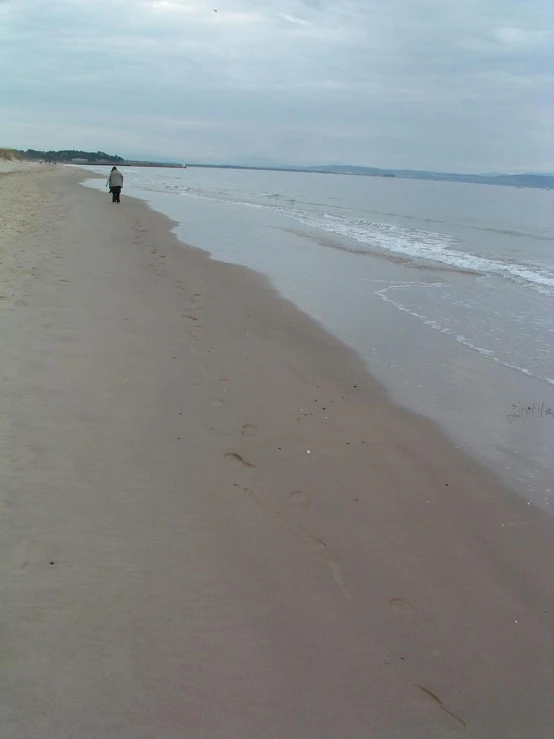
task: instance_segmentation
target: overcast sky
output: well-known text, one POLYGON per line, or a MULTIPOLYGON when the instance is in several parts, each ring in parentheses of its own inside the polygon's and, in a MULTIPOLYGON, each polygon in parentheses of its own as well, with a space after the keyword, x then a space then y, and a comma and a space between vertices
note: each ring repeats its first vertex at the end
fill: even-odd
POLYGON ((478 172, 539 170, 553 171, 554 109, 554 5, 545 0, 0 0, 0 144, 20 148, 71 148, 108 151, 126 156, 173 156, 182 161, 303 164, 344 163, 383 167, 478 172))

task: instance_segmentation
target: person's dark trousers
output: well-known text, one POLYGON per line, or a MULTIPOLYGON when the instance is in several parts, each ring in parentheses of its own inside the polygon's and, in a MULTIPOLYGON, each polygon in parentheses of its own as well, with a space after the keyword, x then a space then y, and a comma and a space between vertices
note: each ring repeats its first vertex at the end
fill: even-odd
POLYGON ((111 188, 112 196, 112 202, 115 203, 115 202, 120 203, 120 200, 121 186, 116 186, 111 188))

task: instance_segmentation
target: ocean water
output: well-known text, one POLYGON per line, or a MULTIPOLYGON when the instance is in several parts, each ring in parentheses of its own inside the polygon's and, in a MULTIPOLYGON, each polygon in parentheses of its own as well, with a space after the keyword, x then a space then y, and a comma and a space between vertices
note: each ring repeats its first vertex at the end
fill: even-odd
MULTIPOLYGON (((437 422, 456 444, 494 470, 504 481, 533 502, 548 508, 554 499, 554 192, 458 183, 299 173, 191 168, 186 170, 125 168, 125 193, 142 198, 180 224, 175 230, 181 239, 209 251, 215 259, 242 264, 267 275, 278 290, 356 350, 395 400, 437 422)), ((104 188, 102 180, 89 180, 89 187, 104 188)), ((107 174, 107 168, 97 167, 93 171, 107 174)))

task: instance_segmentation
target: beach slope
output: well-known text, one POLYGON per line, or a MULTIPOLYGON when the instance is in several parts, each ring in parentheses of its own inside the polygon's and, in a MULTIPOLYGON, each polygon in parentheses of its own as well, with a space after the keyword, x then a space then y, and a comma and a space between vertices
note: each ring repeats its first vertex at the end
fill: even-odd
POLYGON ((2 655, 0 666, 0 733, 3 739, 154 739, 260 739, 440 739, 457 735, 480 739, 547 739, 554 725, 554 666, 552 646, 553 555, 552 520, 508 491, 453 447, 432 425, 392 405, 356 356, 282 298, 260 277, 243 268, 211 261, 205 253, 181 244, 170 232, 171 222, 124 195, 121 206, 79 184, 79 171, 45 169, 0 174, 0 450, 0 555, 2 655))

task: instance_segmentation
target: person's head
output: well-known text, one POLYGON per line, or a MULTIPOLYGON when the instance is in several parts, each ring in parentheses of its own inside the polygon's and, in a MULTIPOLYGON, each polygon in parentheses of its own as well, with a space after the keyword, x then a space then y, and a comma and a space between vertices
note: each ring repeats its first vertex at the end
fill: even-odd
POLYGON ((115 166, 113 166, 111 172, 112 170, 112 172, 117 170, 117 167, 115 166))

